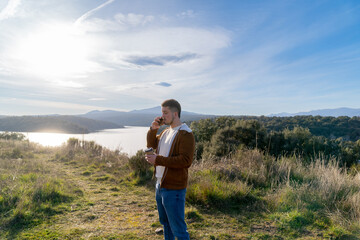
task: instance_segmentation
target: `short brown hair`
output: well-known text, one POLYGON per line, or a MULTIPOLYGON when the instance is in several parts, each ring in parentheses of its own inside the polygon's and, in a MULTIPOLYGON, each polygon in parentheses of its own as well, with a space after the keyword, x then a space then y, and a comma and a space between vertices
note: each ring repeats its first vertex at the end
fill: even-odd
POLYGON ((169 100, 165 100, 161 105, 163 107, 168 107, 170 108, 172 112, 178 112, 178 115, 180 119, 181 110, 181 106, 179 102, 174 99, 167 99, 169 100))

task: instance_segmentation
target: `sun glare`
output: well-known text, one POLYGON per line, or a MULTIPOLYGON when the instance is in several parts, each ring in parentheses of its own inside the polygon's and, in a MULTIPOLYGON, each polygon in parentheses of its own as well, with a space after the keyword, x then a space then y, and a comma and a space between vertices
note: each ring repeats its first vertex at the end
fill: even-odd
POLYGON ((76 33, 76 29, 72 26, 58 24, 45 27, 28 35, 19 42, 17 47, 15 56, 23 63, 23 67, 31 74, 39 75, 45 77, 76 77, 76 75, 83 75, 90 71, 93 66, 89 59, 91 51, 91 42, 82 35, 76 33))

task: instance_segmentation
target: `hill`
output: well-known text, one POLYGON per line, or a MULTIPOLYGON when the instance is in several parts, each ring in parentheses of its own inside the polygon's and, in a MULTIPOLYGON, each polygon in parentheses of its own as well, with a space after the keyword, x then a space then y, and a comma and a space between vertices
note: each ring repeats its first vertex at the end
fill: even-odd
POLYGON ((30 132, 52 132, 75 133, 81 134, 86 133, 93 132, 105 129, 117 128, 121 128, 122 126, 114 123, 91 119, 75 116, 16 116, 14 117, 6 117, 0 119, 0 131, 30 132))
POLYGON ((290 113, 282 112, 284 113, 272 114, 268 116, 270 117, 281 117, 300 116, 306 115, 317 116, 330 116, 334 117, 347 116, 349 117, 360 116, 360 109, 347 108, 343 107, 345 108, 328 109, 324 109, 314 110, 306 112, 290 113))
MULTIPOLYGON (((161 115, 161 107, 155 107, 153 108, 129 111, 130 112, 108 110, 102 111, 95 110, 82 115, 60 115, 56 114, 52 115, 34 116, 0 116, 0 131, 31 132, 52 132, 75 133, 87 133, 107 129, 121 128, 124 126, 149 126, 155 117, 161 115)), ((210 115, 205 115, 184 111, 183 110, 181 118, 184 122, 200 120, 205 118, 214 117, 210 115)))
MULTIPOLYGON (((95 110, 82 115, 77 115, 79 116, 91 119, 105 121, 126 126, 149 126, 155 117, 161 115, 161 106, 147 109, 135 110, 127 112, 121 111, 113 111, 109 110, 101 111, 95 110)), ((183 122, 194 121, 211 117, 214 117, 214 115, 206 115, 185 111, 181 111, 181 119, 183 122)))
MULTIPOLYGON (((0 138, 0 239, 120 239, 156 240, 164 237, 155 234, 155 230, 161 226, 158 219, 154 191, 153 168, 145 163, 143 150, 131 158, 117 151, 110 151, 96 144, 75 139, 70 139, 67 144, 61 147, 49 149, 26 141, 8 141, 0 138)), ((305 165, 293 157, 273 158, 255 149, 242 148, 232 155, 228 155, 219 161, 211 158, 196 159, 189 170, 189 183, 186 196, 185 219, 191 239, 311 239, 315 240, 330 239, 359 239, 360 201, 359 174, 358 169, 351 172, 341 168, 334 162, 327 164, 321 159, 316 159, 310 164, 305 165)))

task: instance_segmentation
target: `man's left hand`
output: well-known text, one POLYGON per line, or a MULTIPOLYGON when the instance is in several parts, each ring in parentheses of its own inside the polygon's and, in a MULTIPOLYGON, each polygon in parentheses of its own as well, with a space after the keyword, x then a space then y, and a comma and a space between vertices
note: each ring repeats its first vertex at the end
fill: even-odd
POLYGON ((157 156, 157 154, 149 154, 145 156, 147 162, 148 162, 153 165, 155 164, 155 160, 157 156))

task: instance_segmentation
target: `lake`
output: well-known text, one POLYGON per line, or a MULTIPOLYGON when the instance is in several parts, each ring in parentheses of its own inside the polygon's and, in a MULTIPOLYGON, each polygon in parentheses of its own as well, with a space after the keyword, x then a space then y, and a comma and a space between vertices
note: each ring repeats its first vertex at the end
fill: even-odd
POLYGON ((118 149, 122 152, 129 154, 129 156, 135 155, 138 150, 146 148, 146 135, 149 127, 131 127, 133 126, 119 129, 108 129, 101 131, 93 133, 85 134, 72 134, 37 132, 33 132, 23 133, 29 140, 29 141, 38 143, 44 146, 59 146, 66 142, 70 138, 77 138, 81 140, 90 141, 94 141, 98 144, 112 150, 116 150, 118 149))

